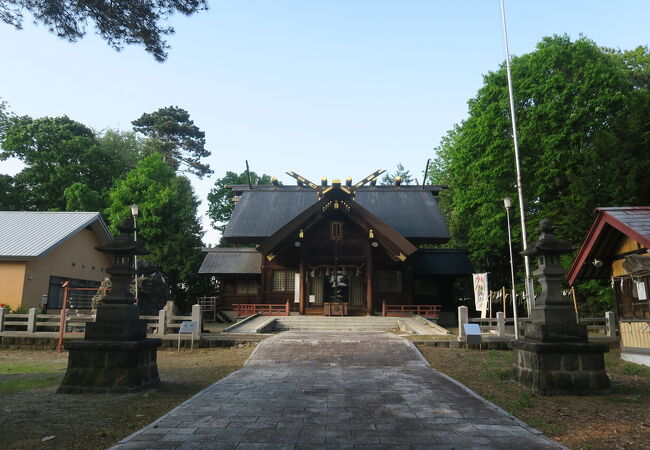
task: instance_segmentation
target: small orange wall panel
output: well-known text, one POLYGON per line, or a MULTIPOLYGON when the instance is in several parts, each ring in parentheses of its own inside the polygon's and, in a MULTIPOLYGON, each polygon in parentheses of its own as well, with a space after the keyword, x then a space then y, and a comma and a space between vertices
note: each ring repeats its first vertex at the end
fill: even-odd
POLYGON ((20 307, 22 300, 25 277, 26 262, 0 261, 0 303, 13 309, 20 307))
MULTIPOLYGON (((625 237, 624 241, 620 244, 615 253, 615 255, 621 255, 621 254, 638 250, 642 247, 638 242, 628 237, 625 237)), ((624 258, 616 260, 612 262, 612 276, 623 276, 627 275, 627 271, 623 267, 624 258)), ((650 257, 650 253, 647 253, 642 256, 650 257)))

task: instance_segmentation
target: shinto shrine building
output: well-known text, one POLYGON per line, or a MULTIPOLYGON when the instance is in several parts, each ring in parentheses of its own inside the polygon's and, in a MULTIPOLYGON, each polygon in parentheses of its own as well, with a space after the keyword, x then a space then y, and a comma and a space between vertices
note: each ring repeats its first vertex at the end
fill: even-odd
POLYGON ((465 251, 461 250, 434 248, 449 241, 449 231, 437 203, 437 195, 444 187, 404 185, 376 186, 376 178, 383 171, 378 171, 355 185, 349 177, 343 185, 338 179, 328 184, 325 178, 317 185, 292 172, 287 172, 299 181, 296 185, 281 185, 276 181, 267 186, 230 186, 235 194, 236 205, 223 234, 223 240, 229 247, 205 249, 206 254, 200 273, 214 275, 219 279, 221 308, 227 310, 236 304, 280 304, 289 302, 291 310, 303 314, 329 314, 335 306, 338 313, 353 315, 371 315, 381 312, 384 303, 394 305, 440 305, 452 315, 454 308, 454 281, 460 277, 468 277, 473 271, 465 251))

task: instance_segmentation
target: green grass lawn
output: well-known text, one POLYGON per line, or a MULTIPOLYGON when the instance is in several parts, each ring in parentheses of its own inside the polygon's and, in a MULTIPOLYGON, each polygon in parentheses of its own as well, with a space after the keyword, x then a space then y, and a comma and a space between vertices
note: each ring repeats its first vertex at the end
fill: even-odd
POLYGON ((37 362, 30 362, 0 361, 0 394, 14 394, 35 389, 52 387, 58 385, 62 379, 65 372, 65 367, 59 363, 37 362))
POLYGON ((503 350, 473 350, 436 347, 422 343, 417 346, 434 368, 456 379, 486 399, 494 403, 568 447, 578 449, 650 449, 650 368, 620 360, 619 352, 614 350, 605 355, 606 368, 612 384, 609 394, 590 396, 538 396, 511 380, 512 352, 503 350))

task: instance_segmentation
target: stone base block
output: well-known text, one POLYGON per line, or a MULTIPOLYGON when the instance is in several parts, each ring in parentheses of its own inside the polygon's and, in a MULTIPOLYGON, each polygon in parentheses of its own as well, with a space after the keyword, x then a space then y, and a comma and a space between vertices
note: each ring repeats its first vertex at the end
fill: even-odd
POLYGON ((143 321, 139 319, 139 311, 137 305, 111 304, 103 304, 98 307, 97 314, 95 322, 87 322, 85 335, 86 339, 95 341, 104 340, 111 341, 122 340, 137 341, 146 339, 147 324, 143 321))
POLYGON ((605 370, 604 353, 608 351, 608 345, 585 343, 548 343, 528 341, 513 341, 511 345, 513 352, 513 368, 512 375, 514 380, 530 389, 533 393, 543 395, 558 395, 565 394, 590 395, 606 393, 610 387, 610 382, 605 370))
POLYGON ((112 321, 90 322, 86 323, 86 330, 85 335, 86 339, 96 341, 116 341, 120 340, 127 341, 139 341, 146 338, 147 324, 143 321, 112 321))
POLYGON ((64 378, 57 393, 88 393, 129 392, 136 391, 152 387, 160 383, 157 365, 157 349, 163 342, 159 339, 147 339, 136 341, 73 341, 65 344, 65 349, 69 351, 68 367, 64 378))
POLYGON ((563 343, 566 342, 588 342, 588 336, 586 326, 573 323, 558 324, 540 323, 531 323, 524 326, 524 333, 525 339, 534 341, 563 343))

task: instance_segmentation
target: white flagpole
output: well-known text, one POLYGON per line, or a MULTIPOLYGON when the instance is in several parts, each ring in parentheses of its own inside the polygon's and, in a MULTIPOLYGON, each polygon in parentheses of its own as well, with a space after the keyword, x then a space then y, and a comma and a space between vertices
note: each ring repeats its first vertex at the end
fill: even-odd
MULTIPOLYGON (((508 40, 504 0, 500 0, 505 53, 506 67, 508 86, 514 147, 516 171, 517 185, 523 245, 525 251, 527 248, 527 236, 525 218, 525 211, 519 154, 518 141, 512 81, 508 40)), ((525 289, 527 300, 527 308, 528 316, 530 317, 533 304, 532 295, 529 260, 528 256, 524 256, 525 270, 525 289)))

